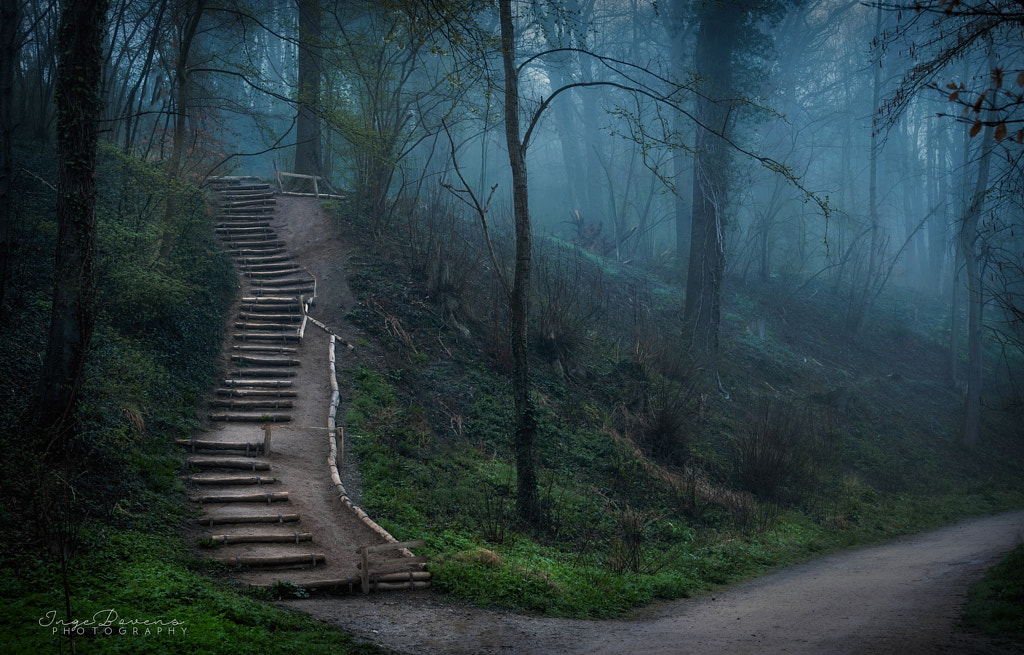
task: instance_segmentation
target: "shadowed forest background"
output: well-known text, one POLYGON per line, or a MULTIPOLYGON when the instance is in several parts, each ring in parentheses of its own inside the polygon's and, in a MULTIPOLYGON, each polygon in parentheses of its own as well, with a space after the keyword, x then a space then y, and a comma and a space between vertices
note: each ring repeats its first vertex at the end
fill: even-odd
POLYGON ((1024 16, 1019 2, 939 0, 908 5, 827 0, 748 2, 606 0, 345 2, 0 0, 0 392, 3 591, 17 619, 11 648, 53 647, 93 652, 118 646, 42 633, 36 621, 48 611, 84 617, 102 608, 187 621, 196 651, 373 652, 373 648, 263 602, 306 590, 244 591, 231 584, 229 570, 187 549, 178 536, 186 514, 179 439, 200 428, 201 401, 216 378, 226 308, 237 291, 232 263, 215 240, 207 188, 215 176, 304 173, 344 199, 322 201, 347 249, 336 256, 356 299, 345 318, 363 334, 340 377, 352 454, 359 463, 363 508, 398 539, 426 539, 434 591, 476 603, 573 616, 610 617, 657 598, 678 598, 834 549, 1022 505, 1024 378, 1024 16))

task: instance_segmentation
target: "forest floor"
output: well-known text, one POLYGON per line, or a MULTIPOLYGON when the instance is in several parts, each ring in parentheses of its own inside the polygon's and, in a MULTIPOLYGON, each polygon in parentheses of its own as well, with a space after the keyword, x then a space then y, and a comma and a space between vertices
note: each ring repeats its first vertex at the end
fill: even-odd
POLYGON ((698 598, 663 603, 639 610, 626 619, 597 621, 531 616, 450 603, 420 591, 341 598, 318 598, 284 602, 283 606, 306 612, 358 637, 399 653, 460 655, 502 653, 531 654, 712 653, 834 653, 868 655, 899 653, 903 655, 1005 655, 1024 652, 1024 645, 996 642, 963 631, 960 624, 968 590, 998 559, 1023 539, 1024 511, 965 521, 946 528, 879 546, 837 553, 698 598))
MULTIPOLYGON (((1022 653, 1020 644, 999 644, 961 631, 960 620, 968 589, 999 558, 1024 539, 1024 511, 964 522, 889 544, 834 554, 702 597, 649 606, 622 620, 590 621, 525 615, 503 610, 484 609, 446 600, 426 592, 393 592, 367 596, 321 597, 281 602, 284 607, 308 613, 358 637, 399 653, 749 653, 1022 653)), ((360 342, 358 329, 345 322, 344 315, 355 304, 345 276, 346 249, 327 217, 311 199, 279 198, 277 229, 292 254, 318 278, 317 302, 311 313, 352 344, 360 342)), ((353 570, 356 558, 339 505, 324 515, 320 535, 336 520, 336 534, 330 538, 337 557, 351 551, 351 561, 335 561, 327 566, 339 572, 353 570)), ((295 467, 288 472, 289 486, 298 489, 328 488, 325 446, 308 467, 295 467)), ((373 368, 374 349, 357 347, 344 353, 338 367, 342 369, 361 363, 373 368)), ((349 462, 342 476, 348 492, 358 501, 358 474, 349 462)), ((326 367, 326 349, 322 357, 308 350, 302 366, 326 367)), ((309 397, 323 397, 323 385, 311 382, 309 397)))

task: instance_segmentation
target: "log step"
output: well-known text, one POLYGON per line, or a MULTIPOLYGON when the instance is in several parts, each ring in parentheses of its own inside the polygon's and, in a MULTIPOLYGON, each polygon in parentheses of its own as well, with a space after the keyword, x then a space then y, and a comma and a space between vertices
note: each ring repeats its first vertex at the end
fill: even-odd
POLYGON ((276 198, 272 196, 252 197, 241 197, 235 196, 230 199, 226 199, 220 203, 220 206, 230 208, 235 207, 258 206, 272 206, 276 204, 276 198))
POLYGON ((298 333, 261 333, 251 332, 249 333, 236 333, 232 336, 235 340, 244 341, 300 341, 298 333))
POLYGON ((197 449, 210 450, 237 450, 255 453, 262 453, 263 447, 263 442, 212 441, 208 440, 182 439, 175 439, 177 445, 189 448, 193 451, 197 449))
POLYGON ((230 413, 222 414, 210 414, 208 418, 212 421, 235 422, 268 423, 273 423, 290 422, 292 419, 289 414, 252 414, 230 413))
POLYGON ((253 291, 257 293, 263 292, 270 293, 301 293, 312 292, 314 288, 313 280, 308 278, 296 278, 298 279, 280 280, 254 280, 252 284, 256 285, 253 291))
POLYGON ((215 400, 211 400, 208 405, 209 407, 244 411, 267 410, 292 409, 294 403, 290 400, 215 400))
POLYGON ((293 381, 289 380, 254 380, 234 379, 232 378, 223 380, 224 387, 251 387, 257 389, 261 388, 266 389, 277 389, 283 387, 292 387, 293 381))
POLYGON ((234 326, 236 329, 248 331, 296 331, 296 327, 294 324, 273 322, 236 322, 234 326))
POLYGON ((220 388, 216 390, 216 395, 240 398, 292 398, 297 397, 297 392, 292 390, 264 389, 232 389, 220 388))
POLYGON ((311 553, 307 555, 266 555, 262 556, 252 555, 238 555, 234 557, 228 557, 216 558, 222 563, 229 566, 248 567, 296 567, 305 565, 311 567, 324 564, 327 558, 322 554, 311 553))
POLYGON ((227 545, 243 543, 296 543, 312 541, 312 534, 308 532, 295 532, 291 534, 256 533, 240 534, 229 534, 213 535, 210 539, 215 542, 227 545))
POLYGON ((298 522, 300 519, 300 515, 296 513, 290 513, 286 514, 281 512, 274 514, 235 514, 199 517, 196 521, 200 524, 212 526, 217 525, 255 523, 281 523, 298 522))
POLYGON ((297 375, 296 371, 287 369, 271 368, 267 369, 245 368, 247 369, 229 371, 225 374, 231 379, 271 378, 283 377, 284 378, 294 377, 297 375))
POLYGON ((273 354, 294 354, 298 352, 298 349, 294 347, 262 345, 232 345, 233 350, 248 353, 273 354))
POLYGON ((283 247, 275 246, 274 247, 247 249, 238 249, 231 253, 233 257, 240 258, 255 256, 275 255, 285 253, 286 251, 283 247))
POLYGON ((253 265, 266 264, 291 261, 292 257, 286 254, 274 254, 276 255, 257 256, 242 258, 240 258, 239 263, 241 265, 253 265))
POLYGON ((254 297, 244 297, 240 300, 243 304, 247 304, 259 306, 280 305, 299 305, 299 298, 296 296, 268 296, 254 297))
POLYGON ((252 242, 235 242, 229 240, 227 244, 229 248, 238 249, 244 249, 248 250, 255 249, 284 248, 287 244, 281 240, 254 241, 252 242))
POLYGON ((260 278, 264 279, 269 278, 277 278, 284 277, 301 272, 302 269, 293 265, 287 268, 283 268, 278 270, 254 271, 249 270, 243 271, 245 276, 251 278, 260 278))
POLYGON ((245 272, 249 273, 272 272, 286 270, 298 270, 295 261, 289 260, 278 262, 250 264, 243 263, 239 263, 239 268, 245 272))
POLYGON ((191 457, 186 460, 189 465, 202 469, 212 469, 221 468, 251 470, 251 471, 270 470, 270 464, 264 461, 253 459, 234 458, 222 457, 191 457))
POLYGON ((225 184, 230 186, 218 190, 219 193, 224 193, 260 191, 271 192, 269 183, 257 182, 249 182, 235 184, 236 180, 229 178, 214 178, 212 181, 217 184, 225 184))
POLYGON ((185 480, 197 485, 214 485, 233 486, 254 485, 258 486, 277 483, 277 479, 273 477, 266 477, 258 475, 240 475, 227 474, 223 475, 210 475, 186 476, 185 480))
POLYGON ((278 323, 298 323, 302 321, 303 313, 278 314, 245 312, 239 312, 238 318, 246 321, 259 320, 270 321, 278 323))
POLYGON ((216 224, 216 229, 230 229, 253 228, 259 228, 270 229, 270 221, 259 221, 233 220, 228 216, 226 221, 216 224))
POLYGON ((208 494, 192 498, 189 501, 202 504, 213 503, 232 503, 236 502, 245 503, 258 503, 289 502, 289 492, 278 492, 230 494, 208 494))
POLYGON ((301 360, 288 358, 261 357, 253 355, 231 355, 231 360, 238 363, 238 365, 279 367, 297 367, 301 365, 301 360))

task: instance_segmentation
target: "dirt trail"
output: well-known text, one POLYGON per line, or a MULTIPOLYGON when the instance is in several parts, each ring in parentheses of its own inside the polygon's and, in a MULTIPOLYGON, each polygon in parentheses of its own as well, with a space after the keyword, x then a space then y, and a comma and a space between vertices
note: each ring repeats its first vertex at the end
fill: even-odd
POLYGON ((996 644, 958 629, 968 588, 1000 557, 1024 539, 1024 511, 964 522, 888 544, 830 555, 704 597, 660 604, 622 620, 592 621, 534 617, 456 605, 422 592, 343 598, 319 598, 283 603, 399 653, 462 655, 496 653, 537 654, 578 654, 831 653, 867 655, 897 653, 902 655, 1008 653, 1024 653, 1019 646, 996 644))
MULTIPOLYGON (((1021 653, 1020 647, 996 645, 958 629, 967 590, 1004 553, 1024 539, 1024 511, 973 520, 880 546, 834 554, 701 598, 659 604, 617 621, 589 621, 537 617, 464 606, 422 591, 305 599, 280 603, 331 623, 354 635, 400 653, 462 655, 466 654, 777 653, 923 654, 1021 653)), ((273 227, 303 268, 317 278, 317 301, 309 312, 353 344, 359 334, 343 318, 354 302, 344 271, 345 248, 313 199, 279 197, 273 227)), ((345 556, 366 539, 331 495, 327 478, 325 441, 299 432, 281 433, 274 465, 292 489, 318 490, 312 494, 295 494, 304 515, 328 556, 327 568, 306 575, 351 575, 355 564, 345 556)), ((329 394, 326 376, 313 375, 300 384, 306 408, 296 407, 295 424, 323 424, 329 394)), ((300 347, 303 371, 320 371, 326 363, 326 337, 316 328, 300 347)), ((348 492, 358 500, 358 475, 349 467, 341 474, 348 492)), ((286 576, 253 572, 251 582, 286 576)), ((373 355, 358 350, 343 357, 365 359, 373 355)), ((301 583, 304 576, 293 571, 287 577, 301 583)))
MULTIPOLYGON (((206 430, 192 443, 263 442, 262 416, 278 415, 277 410, 259 409, 278 398, 266 398, 265 384, 252 381, 255 365, 238 363, 239 356, 273 364, 273 378, 284 378, 288 395, 280 422, 274 423, 271 453, 228 457, 208 449, 187 455, 196 469, 196 458, 207 461, 206 469, 190 476, 189 494, 194 498, 214 499, 195 506, 202 516, 190 525, 190 538, 203 544, 211 539, 234 540, 215 549, 199 548, 199 555, 215 557, 229 564, 249 558, 302 558, 300 563, 249 565, 234 574, 243 583, 267 585, 282 579, 307 587, 323 580, 359 579, 357 547, 384 541, 343 505, 331 480, 327 461, 329 448, 326 426, 331 395, 327 332, 309 322, 300 341, 294 315, 301 317, 300 292, 308 299, 316 280, 316 298, 308 312, 346 341, 356 341, 342 317, 352 298, 341 265, 344 250, 334 237, 316 199, 279 196, 271 201, 261 188, 259 201, 229 196, 226 201, 242 205, 239 217, 223 216, 218 232, 229 242, 238 265, 243 299, 230 310, 224 358, 225 378, 242 378, 210 399, 209 415, 220 413, 244 417, 205 423, 206 430), (254 464, 251 472, 225 470, 225 458, 254 464), (264 287, 295 279, 308 281, 291 290, 264 287), (293 335, 288 341, 269 340, 284 332, 293 335), (253 495, 267 497, 267 501, 241 502, 253 495), (250 202, 259 202, 262 213, 257 216, 250 202), (266 523, 266 517, 289 517, 276 522, 266 523), (254 477, 272 482, 251 485, 254 477), (256 517, 259 522, 237 520, 241 517, 256 517), (270 506, 271 496, 284 498, 270 506), (261 302, 270 302, 272 308, 256 306, 261 302), (276 364, 274 360, 289 360, 289 365, 276 364), (254 275, 266 276, 265 280, 251 280, 254 275), (277 274, 278 267, 294 272, 277 274)), ((342 481, 351 498, 359 488, 354 469, 341 470, 342 481)), ((347 350, 339 345, 338 365, 344 369, 347 350)))

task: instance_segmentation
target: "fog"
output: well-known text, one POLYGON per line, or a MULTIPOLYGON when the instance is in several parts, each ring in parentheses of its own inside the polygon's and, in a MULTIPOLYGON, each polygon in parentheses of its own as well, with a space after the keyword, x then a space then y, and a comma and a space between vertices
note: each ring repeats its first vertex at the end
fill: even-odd
MULTIPOLYGON (((828 282, 851 339, 863 333, 882 294, 899 287, 951 308, 947 341, 984 340, 1013 372, 1020 356, 1022 271, 1021 140, 1022 42, 1018 6, 1008 3, 877 4, 834 0, 766 4, 623 0, 511 3, 521 127, 534 235, 553 235, 604 257, 656 272, 686 289, 687 303, 708 288, 715 304, 728 284, 775 283, 794 293, 813 280, 828 282)), ((465 208, 469 222, 485 207, 492 229, 510 231, 514 222, 505 107, 507 98, 497 6, 470 2, 285 2, 167 3, 116 2, 109 13, 105 118, 107 141, 155 160, 167 159, 179 136, 188 143, 181 173, 198 178, 229 173, 273 178, 276 170, 320 175, 372 217, 375 231, 385 232, 398 214, 442 195, 465 208), (175 118, 185 115, 185 128, 175 133, 175 118)), ((25 2, 22 17, 23 48, 15 72, 12 113, 20 133, 44 138, 52 127, 53 37, 56 15, 50 3, 25 2)), ((976 387, 953 356, 948 382, 976 387)), ((920 308, 908 305, 905 315, 913 321, 920 308)))

